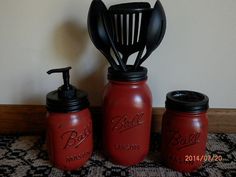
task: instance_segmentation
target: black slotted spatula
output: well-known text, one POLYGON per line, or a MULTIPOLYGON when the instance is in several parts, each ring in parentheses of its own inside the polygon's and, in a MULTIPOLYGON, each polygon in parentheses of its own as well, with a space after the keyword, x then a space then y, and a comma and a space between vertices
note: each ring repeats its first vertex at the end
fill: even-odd
POLYGON ((146 33, 148 22, 149 17, 151 12, 150 4, 145 2, 134 2, 132 3, 127 3, 115 5, 111 6, 108 11, 108 15, 109 15, 112 22, 113 29, 113 33, 112 38, 117 50, 122 54, 122 59, 126 65, 128 59, 130 55, 138 51, 140 51, 144 49, 145 45, 146 33))

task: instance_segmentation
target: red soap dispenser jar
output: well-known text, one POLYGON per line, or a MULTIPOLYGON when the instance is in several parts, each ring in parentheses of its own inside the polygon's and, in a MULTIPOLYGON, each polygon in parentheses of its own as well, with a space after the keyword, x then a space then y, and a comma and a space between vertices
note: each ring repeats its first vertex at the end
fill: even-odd
POLYGON ((182 90, 178 91, 174 91, 167 94, 166 99, 166 110, 163 116, 162 125, 162 136, 161 153, 162 159, 166 166, 178 171, 183 172, 191 172, 198 169, 204 161, 206 156, 205 157, 208 128, 207 112, 209 99, 206 95, 197 92, 191 91, 182 90))
POLYGON ((51 92, 47 94, 47 98, 46 103, 48 113, 47 114, 47 144, 49 156, 51 163, 56 167, 63 170, 74 170, 79 168, 85 164, 90 157, 92 153, 93 147, 93 140, 92 121, 90 112, 88 108, 89 104, 87 97, 87 95, 84 91, 76 89, 75 87, 69 84, 69 71, 72 67, 66 67, 68 68, 53 69, 47 72, 48 74, 55 73, 62 73, 63 75, 64 84, 56 90, 51 92))
POLYGON ((106 154, 112 162, 121 165, 127 166, 134 165, 142 161, 148 153, 149 149, 150 134, 152 110, 152 97, 151 92, 147 84, 147 69, 141 66, 138 71, 133 71, 129 70, 126 72, 115 70, 110 67, 108 70, 108 78, 109 82, 106 86, 104 91, 103 100, 103 146, 106 154))

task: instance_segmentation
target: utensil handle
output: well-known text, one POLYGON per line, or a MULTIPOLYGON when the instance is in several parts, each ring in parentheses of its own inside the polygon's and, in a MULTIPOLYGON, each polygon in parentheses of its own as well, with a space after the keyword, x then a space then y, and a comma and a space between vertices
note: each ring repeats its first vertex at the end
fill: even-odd
POLYGON ((111 55, 107 55, 106 53, 102 52, 103 54, 107 59, 109 63, 114 70, 119 70, 119 68, 117 64, 114 60, 111 55))
MULTIPOLYGON (((140 59, 137 60, 137 58, 134 65, 134 70, 137 70, 140 65, 148 58, 151 53, 147 52, 146 52, 144 56, 143 55, 142 59, 140 55, 140 59)), ((142 51, 143 53, 143 50, 142 51)))
POLYGON ((127 62, 129 55, 124 55, 122 59, 123 60, 126 65, 127 63, 127 62))
POLYGON ((143 53, 145 47, 140 51, 139 52, 135 60, 134 67, 133 66, 134 70, 137 70, 138 67, 141 59, 141 57, 143 53))

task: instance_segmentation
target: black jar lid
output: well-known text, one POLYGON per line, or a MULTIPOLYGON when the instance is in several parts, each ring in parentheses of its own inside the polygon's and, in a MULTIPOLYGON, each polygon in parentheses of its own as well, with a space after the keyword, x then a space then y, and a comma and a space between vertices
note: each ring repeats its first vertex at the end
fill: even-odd
POLYGON ((148 72, 147 68, 143 67, 139 67, 139 69, 134 71, 133 68, 133 66, 129 65, 127 65, 128 72, 127 70, 126 72, 119 70, 115 70, 111 67, 108 68, 108 78, 109 80, 120 81, 140 81, 147 80, 147 72, 148 72))
POLYGON ((81 90, 76 90, 76 92, 75 96, 69 99, 63 98, 60 97, 59 94, 58 90, 55 90, 47 94, 46 105, 48 111, 53 112, 65 112, 63 113, 72 112, 80 111, 82 110, 89 107, 89 102, 87 96, 87 94, 81 90))
POLYGON ((193 91, 183 90, 176 90, 178 91, 173 91, 168 93, 166 96, 166 100, 165 105, 167 109, 176 110, 174 111, 193 112, 203 112, 207 110, 209 106, 209 100, 207 96, 201 93, 193 91))
POLYGON ((55 73, 62 73, 63 75, 64 84, 56 90, 53 91, 48 93, 46 97, 46 106, 48 111, 51 112, 63 112, 63 113, 79 111, 89 107, 89 103, 87 93, 81 90, 77 89, 69 83, 69 71, 72 67, 67 67, 65 68, 53 69, 47 72, 48 74, 55 73))

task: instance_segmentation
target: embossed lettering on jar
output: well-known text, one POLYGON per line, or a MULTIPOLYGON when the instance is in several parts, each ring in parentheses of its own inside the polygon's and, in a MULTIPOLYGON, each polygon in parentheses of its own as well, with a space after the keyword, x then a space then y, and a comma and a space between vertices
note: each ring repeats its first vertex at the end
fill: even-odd
POLYGON ((152 105, 152 98, 150 90, 146 83, 147 77, 147 69, 142 67, 141 66, 140 71, 134 72, 125 72, 115 71, 109 68, 108 75, 109 82, 106 86, 104 91, 103 104, 103 146, 106 154, 112 162, 122 165, 132 165, 136 164, 140 162, 144 159, 148 152, 149 148, 149 144, 151 123, 152 105))

